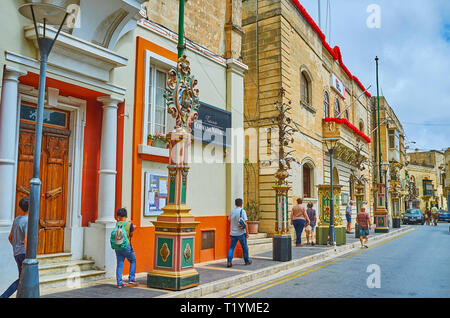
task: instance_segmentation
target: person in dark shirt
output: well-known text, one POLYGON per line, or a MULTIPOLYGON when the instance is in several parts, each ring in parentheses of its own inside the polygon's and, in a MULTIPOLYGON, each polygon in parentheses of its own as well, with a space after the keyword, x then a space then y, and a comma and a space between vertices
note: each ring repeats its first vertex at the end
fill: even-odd
POLYGON ((317 217, 315 209, 313 209, 313 203, 308 203, 307 208, 307 212, 306 210, 309 220, 309 225, 307 225, 305 229, 306 233, 307 245, 311 243, 312 247, 314 244, 314 236, 315 228, 317 220, 317 217))

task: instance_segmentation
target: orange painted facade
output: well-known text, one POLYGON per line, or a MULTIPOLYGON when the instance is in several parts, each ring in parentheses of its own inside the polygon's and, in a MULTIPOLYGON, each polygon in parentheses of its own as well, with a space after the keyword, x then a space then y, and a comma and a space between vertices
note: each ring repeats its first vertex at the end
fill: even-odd
MULTIPOLYGON (((170 158, 138 153, 138 146, 141 142, 142 138, 143 105, 142 96, 144 95, 145 71, 145 52, 148 50, 175 62, 177 61, 177 53, 168 50, 141 37, 137 37, 136 67, 135 74, 134 114, 132 182, 131 215, 132 222, 138 226, 133 237, 133 248, 135 252, 137 260, 137 272, 143 272, 152 270, 154 261, 154 244, 155 232, 154 227, 138 227, 141 222, 141 208, 142 204, 141 200, 142 186, 142 160, 163 163, 168 163, 170 158)), ((207 217, 196 217, 195 220, 200 222, 196 229, 195 258, 195 263, 226 258, 229 246, 229 225, 227 216, 209 216, 207 217), (213 250, 201 251, 201 234, 202 230, 215 230, 215 247, 213 250)))

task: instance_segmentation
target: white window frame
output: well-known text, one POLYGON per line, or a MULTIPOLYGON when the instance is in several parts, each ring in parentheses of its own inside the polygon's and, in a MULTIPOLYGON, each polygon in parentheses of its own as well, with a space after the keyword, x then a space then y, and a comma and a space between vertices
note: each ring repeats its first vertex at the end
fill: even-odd
MULTIPOLYGON (((151 51, 146 50, 145 54, 145 68, 144 85, 143 108, 143 115, 142 124, 143 130, 141 144, 139 148, 139 153, 151 154, 156 155, 164 156, 168 156, 168 150, 155 147, 147 146, 147 138, 150 133, 154 133, 154 111, 151 118, 151 131, 149 131, 148 126, 148 113, 150 109, 149 101, 150 93, 155 94, 155 91, 151 93, 149 88, 150 72, 150 67, 154 67, 154 69, 167 73, 172 67, 176 67, 177 63, 176 62, 159 55, 151 51)), ((168 121, 168 117, 166 112, 166 117, 165 121, 167 126, 168 121)), ((151 100, 155 100, 155 96, 153 95, 151 100)), ((156 77, 156 71, 154 76, 154 80, 156 77)))

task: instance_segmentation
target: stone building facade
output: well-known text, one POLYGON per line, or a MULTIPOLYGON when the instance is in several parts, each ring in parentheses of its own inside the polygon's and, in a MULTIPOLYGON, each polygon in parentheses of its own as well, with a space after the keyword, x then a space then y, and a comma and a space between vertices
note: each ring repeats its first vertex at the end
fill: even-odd
MULTIPOLYGON (((408 178, 406 172, 406 166, 407 162, 405 144, 405 136, 403 127, 400 121, 384 96, 380 96, 380 127, 374 131, 373 134, 372 152, 373 156, 372 158, 373 188, 376 189, 376 184, 380 182, 379 167, 380 155, 378 139, 378 129, 380 133, 381 151, 381 170, 382 168, 381 179, 382 183, 387 182, 387 208, 391 222, 394 214, 398 216, 402 214, 408 206, 407 202, 408 188, 407 189, 408 178)), ((377 97, 372 97, 371 101, 372 113, 372 126, 377 128, 378 124, 377 105, 378 107, 377 97)), ((374 204, 373 208, 376 209, 375 190, 374 193, 374 204)))
POLYGON ((447 208, 447 198, 445 194, 445 163, 446 165, 444 153, 436 150, 422 152, 418 151, 407 153, 408 161, 407 171, 418 189, 420 204, 420 208, 423 212, 427 208, 436 205, 440 208, 445 209, 447 208))
MULTIPOLYGON (((282 86, 286 91, 286 101, 290 100, 292 104, 291 118, 298 132, 295 134, 293 147, 298 164, 294 164, 290 172, 290 180, 292 187, 289 196, 289 209, 296 198, 301 197, 306 203, 312 202, 317 211, 319 202, 317 185, 330 183, 329 155, 323 141, 324 133, 331 121, 341 136, 335 155, 333 170, 335 183, 343 186, 341 202, 346 202, 351 198, 355 199, 355 190, 356 178, 364 176, 364 201, 370 202, 369 188, 371 177, 368 167, 361 173, 357 168, 357 144, 361 147, 360 156, 366 160, 370 158, 370 140, 367 136, 371 130, 370 111, 370 95, 359 81, 344 65, 339 47, 331 48, 325 40, 325 36, 298 1, 294 0, 274 0, 260 1, 251 0, 243 2, 243 16, 242 23, 245 33, 243 39, 242 53, 244 63, 250 67, 245 80, 245 128, 255 130, 258 153, 246 153, 251 157, 253 176, 247 192, 259 202, 262 219, 260 223, 261 232, 274 233, 275 211, 275 192, 272 188, 275 182, 274 173, 277 168, 263 164, 273 151, 275 143, 267 141, 275 139, 269 130, 273 125, 271 119, 278 114, 273 104, 279 100, 279 91, 282 86)), ((341 207, 341 215, 345 210, 345 203, 341 207)))
POLYGON ((450 211, 450 148, 449 148, 445 151, 444 155, 445 163, 445 173, 444 190, 444 194, 447 200, 447 207, 444 208, 448 211, 450 211))

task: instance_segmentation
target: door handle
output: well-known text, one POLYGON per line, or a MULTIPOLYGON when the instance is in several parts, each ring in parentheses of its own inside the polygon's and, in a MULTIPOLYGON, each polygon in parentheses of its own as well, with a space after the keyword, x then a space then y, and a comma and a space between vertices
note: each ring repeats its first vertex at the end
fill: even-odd
POLYGON ((19 189, 17 190, 27 195, 31 194, 29 193, 31 192, 22 186, 20 186, 16 189, 19 189))
POLYGON ((60 186, 59 188, 49 191, 45 194, 46 198, 50 198, 62 192, 62 188, 60 186))

